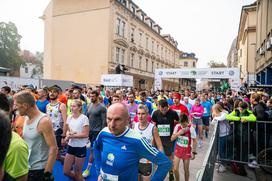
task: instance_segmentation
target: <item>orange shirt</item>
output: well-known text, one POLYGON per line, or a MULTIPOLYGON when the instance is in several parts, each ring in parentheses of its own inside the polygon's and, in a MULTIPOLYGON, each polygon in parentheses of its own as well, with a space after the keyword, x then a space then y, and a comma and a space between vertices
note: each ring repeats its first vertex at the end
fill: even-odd
POLYGON ((24 121, 25 123, 25 117, 23 116, 17 116, 15 120, 14 127, 14 131, 22 137, 23 131, 24 121))
POLYGON ((61 94, 58 99, 58 101, 66 105, 67 105, 67 101, 68 101, 66 96, 64 95, 66 94, 61 94))

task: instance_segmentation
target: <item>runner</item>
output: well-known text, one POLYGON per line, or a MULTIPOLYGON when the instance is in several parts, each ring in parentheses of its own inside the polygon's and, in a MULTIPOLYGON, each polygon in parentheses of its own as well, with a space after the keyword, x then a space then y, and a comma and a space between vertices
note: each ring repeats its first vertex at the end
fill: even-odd
POLYGON ((55 162, 57 154, 57 146, 55 138, 51 120, 44 114, 39 111, 35 104, 35 99, 30 92, 23 91, 16 94, 15 97, 15 104, 21 116, 25 116, 26 118, 23 129, 23 137, 26 142, 28 146, 29 152, 29 166, 28 181, 54 180, 52 173, 53 166, 55 162))
POLYGON ((175 148, 174 165, 174 169, 175 177, 177 181, 180 180, 179 173, 179 166, 180 160, 183 160, 184 171, 184 175, 185 181, 189 181, 189 169, 190 159, 194 160, 196 154, 196 147, 197 143, 196 138, 196 133, 194 128, 189 124, 189 120, 187 115, 183 112, 180 117, 180 121, 179 122, 175 127, 173 134, 171 138, 172 141, 177 140, 176 146, 175 148), (193 140, 193 148, 191 148, 191 144, 193 140))
POLYGON ((49 101, 47 99, 48 94, 47 89, 43 88, 41 89, 40 89, 36 92, 38 92, 39 99, 36 101, 36 105, 41 112, 46 113, 46 107, 48 103, 49 105, 49 101))
POLYGON ((129 180, 132 181, 138 181, 138 166, 140 158, 146 158, 158 166, 157 170, 151 180, 163 180, 171 166, 170 160, 155 148, 148 143, 146 139, 142 138, 140 134, 133 130, 128 127, 127 126, 129 122, 129 116, 128 111, 126 106, 120 103, 117 103, 109 107, 107 114, 107 121, 108 127, 104 128, 100 133, 97 138, 94 144, 94 151, 95 157, 96 171, 99 176, 98 180, 125 181, 129 180))
MULTIPOLYGON (((169 109, 167 101, 165 99, 161 99, 159 102, 159 109, 153 112, 152 119, 157 127, 162 143, 166 156, 168 156, 168 157, 171 161, 172 159, 173 141, 172 143, 171 138, 174 128, 174 124, 179 120, 179 117, 176 111, 169 109)), ((172 169, 169 173, 169 180, 173 180, 174 178, 172 169)))
POLYGON ((189 115, 187 107, 180 103, 181 95, 178 93, 174 93, 173 96, 174 105, 170 106, 170 109, 175 110, 180 117, 181 113, 186 113, 184 114, 189 115))
POLYGON ((90 129, 89 136, 89 140, 91 144, 90 149, 90 155, 87 168, 84 171, 82 175, 86 178, 87 177, 90 175, 90 171, 93 161, 93 144, 96 138, 99 133, 106 125, 106 114, 107 110, 103 103, 99 103, 98 97, 99 99, 99 93, 96 91, 92 91, 90 94, 90 99, 91 103, 88 108, 87 114, 88 120, 89 118, 90 129))
POLYGON ((133 121, 135 116, 136 116, 138 105, 135 101, 135 94, 132 92, 131 91, 128 95, 128 97, 127 106, 129 111, 131 123, 130 121, 131 128, 132 127, 134 122, 133 121))
POLYGON ((209 126, 210 122, 211 112, 212 104, 208 101, 207 100, 206 95, 202 95, 201 98, 201 104, 204 108, 204 111, 202 116, 203 128, 204 132, 205 130, 205 137, 208 138, 209 126))
POLYGON ((67 118, 67 123, 68 131, 67 131, 65 140, 68 141, 68 148, 64 163, 63 170, 64 174, 69 177, 77 181, 83 181, 84 179, 81 173, 83 165, 85 160, 86 154, 86 145, 88 140, 89 130, 89 122, 88 118, 84 115, 82 113, 82 102, 79 100, 73 100, 71 107, 72 115, 67 118), (72 166, 74 168, 71 170, 72 166))
MULTIPOLYGON (((138 123, 135 123, 134 130, 135 130, 143 136, 148 142, 150 144, 156 145, 157 148, 162 152, 163 152, 163 149, 161 141, 157 129, 153 123, 149 123, 147 119, 148 113, 148 109, 145 105, 141 104, 140 104, 138 108, 137 113, 139 121, 138 123)), ((140 160, 139 167, 139 175, 140 177, 139 179, 140 181, 142 176, 143 181, 147 181, 150 180, 152 172, 152 163, 146 159, 145 160, 144 158, 140 160)))
POLYGON ((66 124, 67 114, 66 105, 57 100, 59 99, 58 98, 61 92, 61 91, 58 87, 54 86, 53 86, 49 88, 49 96, 50 102, 47 106, 46 109, 46 113, 49 117, 53 124, 53 128, 54 130, 58 148, 59 152, 58 150, 57 160, 59 160, 62 162, 64 161, 64 157, 61 157, 61 152, 63 152, 63 148, 62 143, 64 140, 66 133, 67 129, 66 124))

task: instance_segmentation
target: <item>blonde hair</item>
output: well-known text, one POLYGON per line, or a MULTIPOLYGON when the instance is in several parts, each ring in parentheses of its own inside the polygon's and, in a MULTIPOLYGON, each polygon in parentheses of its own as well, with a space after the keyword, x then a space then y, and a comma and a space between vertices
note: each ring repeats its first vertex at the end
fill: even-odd
POLYGON ((218 113, 223 111, 223 109, 221 105, 217 104, 215 104, 212 108, 213 114, 214 112, 218 113))
POLYGON ((74 103, 80 108, 80 112, 82 112, 82 102, 83 101, 76 99, 72 101, 72 105, 74 103))

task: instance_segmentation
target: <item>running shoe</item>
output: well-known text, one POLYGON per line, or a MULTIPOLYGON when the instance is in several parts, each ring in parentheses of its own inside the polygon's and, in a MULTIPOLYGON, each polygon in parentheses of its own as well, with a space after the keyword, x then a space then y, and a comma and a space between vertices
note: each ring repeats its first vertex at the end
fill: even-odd
POLYGON ((82 175, 85 179, 86 178, 90 175, 90 173, 89 169, 87 169, 83 171, 82 175))

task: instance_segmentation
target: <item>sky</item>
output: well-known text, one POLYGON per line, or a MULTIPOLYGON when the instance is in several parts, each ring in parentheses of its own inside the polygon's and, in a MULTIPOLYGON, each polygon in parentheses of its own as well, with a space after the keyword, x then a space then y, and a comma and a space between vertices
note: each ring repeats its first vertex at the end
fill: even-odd
MULTIPOLYGON (((134 0, 135 3, 150 17, 158 24, 162 27, 162 34, 169 34, 179 43, 178 48, 184 52, 194 52, 198 60, 197 67, 202 68, 207 67, 207 63, 212 60, 226 63, 227 56, 233 39, 237 36, 238 32, 241 10, 242 6, 253 3, 256 0, 134 0)), ((19 34, 22 36, 20 48, 29 50, 34 53, 37 51, 43 51, 44 41, 44 23, 39 17, 43 15, 43 11, 47 6, 50 0, 0 0, 0 22, 4 21, 5 22, 11 21, 17 26, 19 34)))

